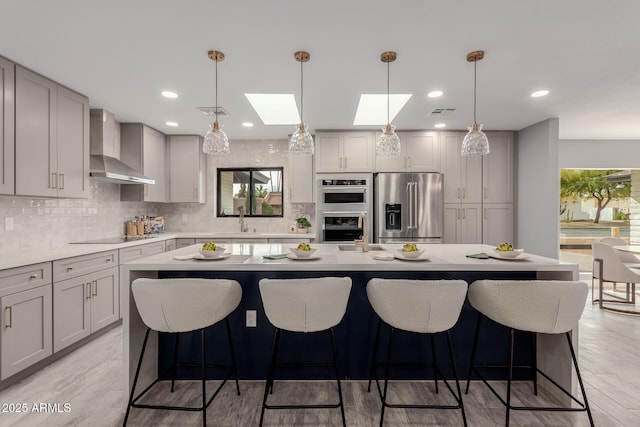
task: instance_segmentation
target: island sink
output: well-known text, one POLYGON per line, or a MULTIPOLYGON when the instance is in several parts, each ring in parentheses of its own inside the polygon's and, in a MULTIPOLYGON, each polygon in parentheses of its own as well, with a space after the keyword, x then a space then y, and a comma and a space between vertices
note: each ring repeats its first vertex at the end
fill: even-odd
MULTIPOLYGON (((358 246, 354 245, 338 245, 338 250, 342 251, 362 252, 362 246, 358 246)), ((371 251, 385 251, 386 249, 379 245, 371 244, 368 245, 368 250, 371 251)))

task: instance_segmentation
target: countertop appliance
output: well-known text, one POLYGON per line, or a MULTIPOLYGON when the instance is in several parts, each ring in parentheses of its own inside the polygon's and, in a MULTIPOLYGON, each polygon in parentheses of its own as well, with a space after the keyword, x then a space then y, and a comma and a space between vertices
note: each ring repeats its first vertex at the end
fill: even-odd
MULTIPOLYGON (((318 238, 320 242, 328 242, 337 243, 352 242, 356 239, 360 239, 364 233, 363 227, 358 227, 358 216, 363 212, 367 215, 371 215, 372 211, 371 184, 371 175, 363 176, 344 175, 317 175, 317 183, 318 219, 320 226, 318 238)), ((367 223, 367 234, 371 236, 372 229, 371 220, 367 223)))
POLYGON ((442 243, 444 223, 443 175, 439 173, 378 173, 374 178, 374 241, 381 243, 419 242, 428 243, 442 243))

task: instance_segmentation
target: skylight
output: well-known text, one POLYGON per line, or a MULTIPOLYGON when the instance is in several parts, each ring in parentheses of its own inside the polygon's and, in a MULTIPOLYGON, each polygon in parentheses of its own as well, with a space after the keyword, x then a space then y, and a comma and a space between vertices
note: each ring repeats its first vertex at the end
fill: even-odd
MULTIPOLYGON (((387 94, 361 94, 353 125, 383 125, 387 124, 387 94)), ((411 98, 412 94, 389 94, 389 122, 391 122, 405 105, 407 101, 411 98)))
POLYGON ((265 125, 293 125, 300 122, 299 114, 296 102, 293 94, 244 94, 258 115, 265 125))

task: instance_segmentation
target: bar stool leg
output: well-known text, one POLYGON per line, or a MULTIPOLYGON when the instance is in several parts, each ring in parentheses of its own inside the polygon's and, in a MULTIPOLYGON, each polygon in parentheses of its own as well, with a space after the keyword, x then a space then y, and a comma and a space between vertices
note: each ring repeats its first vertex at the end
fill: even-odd
POLYGON ((505 426, 509 427, 509 422, 511 403, 510 405, 511 395, 512 372, 513 366, 513 362, 514 340, 514 330, 510 328, 509 331, 509 351, 508 374, 507 392, 506 401, 506 421, 505 426))
POLYGON ((177 366, 177 359, 179 343, 179 338, 180 334, 176 332, 176 337, 174 345, 173 365, 172 374, 171 391, 173 394, 174 390, 175 382, 177 366))
POLYGON ((449 352, 451 358, 451 362, 454 374, 457 392, 457 398, 462 414, 463 421, 463 425, 466 427, 467 423, 465 411, 462 396, 459 380, 457 368, 454 355, 452 342, 449 329, 446 332, 448 344, 449 352))
POLYGON ((480 326, 482 315, 478 312, 478 318, 476 323, 476 327, 473 341, 470 362, 467 377, 466 387, 465 394, 468 394, 469 390, 470 381, 474 365, 475 359, 476 350, 479 336, 480 326))
POLYGON ((591 412, 588 402, 585 390, 582 379, 579 369, 573 346, 571 341, 571 337, 569 332, 565 333, 569 347, 578 380, 581 390, 584 401, 584 405, 589 418, 590 426, 594 427, 594 423, 591 412))
POLYGON ((123 423, 123 427, 126 426, 128 418, 133 402, 135 390, 137 383, 145 350, 147 345, 148 339, 151 329, 147 328, 141 352, 136 371, 128 404, 125 416, 123 423))
POLYGON ((231 333, 228 317, 226 317, 225 320, 228 339, 229 345, 232 361, 232 368, 235 379, 236 386, 236 390, 238 397, 240 394, 239 383, 238 379, 235 354, 231 333))
POLYGON ((438 386, 438 382, 436 368, 436 363, 437 365, 436 358, 435 341, 434 334, 430 334, 431 345, 432 353, 433 371, 435 387, 435 393, 437 394, 439 393, 438 386))
POLYGON ((339 405, 342 417, 343 427, 346 427, 346 420, 344 410, 343 400, 341 387, 340 376, 338 371, 338 367, 337 362, 338 361, 334 330, 332 326, 330 329, 332 345, 333 363, 335 368, 337 385, 339 396, 339 405))
POLYGON ((387 397, 388 383, 389 373, 391 362, 390 363, 392 352, 393 338, 393 334, 396 328, 391 327, 389 335, 388 344, 386 364, 385 369, 384 388, 382 398, 382 404, 380 420, 380 427, 383 426, 385 407, 387 403, 386 399, 387 397))
POLYGON ((206 366, 206 349, 205 330, 204 327, 201 331, 201 346, 202 344, 201 353, 201 364, 202 386, 202 409, 203 427, 206 427, 206 366))
POLYGON ((537 377, 537 334, 534 332, 532 332, 531 335, 532 354, 533 360, 532 365, 533 381, 534 391, 534 395, 538 396, 537 377))
POLYGON ((274 335, 271 354, 265 387, 260 417, 259 426, 263 425, 264 414, 265 412, 268 395, 271 388, 274 380, 278 349, 279 345, 280 333, 280 329, 276 328, 274 335))
POLYGON ((378 347, 382 321, 379 318, 378 322, 374 345, 372 360, 371 364, 370 375, 368 385, 367 392, 370 392, 371 388, 372 378, 376 377, 376 365, 377 351, 378 347))

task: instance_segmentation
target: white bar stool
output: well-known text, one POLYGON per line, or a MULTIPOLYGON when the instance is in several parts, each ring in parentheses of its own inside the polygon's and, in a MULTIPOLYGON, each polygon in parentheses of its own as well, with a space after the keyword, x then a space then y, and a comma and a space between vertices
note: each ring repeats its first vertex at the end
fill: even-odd
POLYGON ((593 261, 592 278, 592 303, 598 303, 600 309, 608 310, 618 312, 638 315, 640 312, 634 309, 627 310, 607 305, 604 303, 626 304, 635 307, 636 301, 636 283, 640 283, 640 270, 636 268, 630 268, 630 264, 626 264, 621 257, 625 253, 621 253, 607 243, 597 242, 592 242, 593 261), (626 297, 622 297, 612 294, 604 292, 603 285, 604 282, 612 282, 616 291, 616 283, 626 283, 626 297), (594 287, 594 279, 598 280, 599 289, 597 299, 594 287), (610 297, 606 299, 605 294, 610 297))
POLYGON ((262 426, 266 409, 334 408, 340 408, 343 426, 346 426, 334 332, 334 327, 341 321, 345 314, 352 284, 351 278, 324 277, 324 278, 292 279, 260 279, 259 288, 266 316, 271 324, 275 327, 274 337, 267 378, 265 385, 259 425, 262 426), (335 404, 295 405, 271 405, 267 404, 268 393, 273 392, 273 387, 276 368, 281 366, 294 367, 335 367, 339 402, 335 404), (282 331, 303 333, 330 332, 332 348, 332 362, 311 364, 305 363, 278 365, 280 338, 282 331))
POLYGON ((379 426, 383 426, 385 408, 460 409, 464 426, 467 422, 458 377, 454 353, 449 331, 458 321, 467 292, 467 283, 462 280, 424 280, 378 279, 369 280, 367 287, 368 298, 374 310, 379 317, 372 359, 368 391, 370 391, 372 378, 376 381, 378 392, 382 402, 379 426), (435 392, 438 393, 438 376, 442 379, 456 401, 456 405, 445 405, 393 404, 388 403, 388 383, 390 372, 390 367, 408 365, 392 362, 393 337, 397 330, 420 334, 428 334, 431 340, 432 364, 418 364, 424 367, 432 367, 434 372, 435 392), (435 341, 434 336, 443 332, 447 337, 450 359, 454 374, 456 391, 450 386, 436 363, 435 341), (390 331, 385 362, 379 363, 377 359, 377 350, 382 322, 390 326, 390 331), (384 389, 381 389, 377 374, 377 365, 385 364, 384 389))
MULTIPOLYGON (((466 389, 468 394, 470 377, 474 372, 487 386, 506 408, 506 425, 509 425, 510 410, 549 411, 586 411, 592 427, 594 424, 571 339, 570 331, 578 322, 583 312, 588 292, 588 286, 585 282, 571 281, 520 281, 498 280, 478 280, 469 285, 468 296, 470 304, 480 313, 474 338, 466 389), (535 366, 525 368, 534 370, 536 377, 538 373, 548 380, 567 396, 577 403, 580 407, 514 406, 511 402, 511 387, 513 372, 514 330, 547 334, 565 334, 582 394, 583 403, 535 366), (509 330, 509 358, 507 366, 497 365, 475 365, 475 356, 480 328, 480 321, 485 316, 497 323, 506 326, 509 330), (506 402, 486 380, 477 368, 507 368, 508 376, 506 402)), ((538 388, 534 386, 534 395, 538 388)))
POLYGON ((202 411, 203 426, 206 426, 206 410, 229 378, 235 375, 236 393, 240 394, 237 376, 235 357, 228 319, 228 315, 236 309, 241 301, 242 291, 240 284, 234 280, 218 279, 152 279, 140 278, 132 282, 132 290, 135 302, 142 320, 148 328, 146 332, 123 424, 126 425, 131 408, 163 409, 189 411, 202 411), (197 407, 170 406, 135 403, 160 381, 159 377, 136 397, 135 390, 149 335, 151 330, 176 334, 176 348, 174 352, 174 362, 172 367, 173 377, 171 384, 171 393, 174 389, 176 366, 197 366, 201 368, 202 395, 202 405, 197 407), (232 364, 228 366, 206 364, 206 352, 205 329, 225 319, 232 364), (201 331, 201 363, 197 365, 176 363, 177 346, 179 333, 201 331), (206 369, 212 367, 229 369, 227 375, 211 397, 207 401, 206 384, 206 369))

